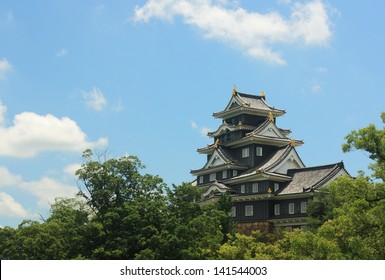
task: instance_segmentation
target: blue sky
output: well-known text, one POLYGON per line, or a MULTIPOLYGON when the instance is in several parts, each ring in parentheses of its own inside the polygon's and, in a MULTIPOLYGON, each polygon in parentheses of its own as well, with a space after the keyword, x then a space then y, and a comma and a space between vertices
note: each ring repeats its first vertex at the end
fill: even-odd
POLYGON ((81 165, 81 152, 87 148, 108 152, 110 157, 136 154, 147 167, 145 172, 160 176, 170 185, 193 180, 189 170, 203 167, 206 158, 195 150, 212 142, 204 133, 215 130, 221 123, 211 113, 223 110, 229 100, 234 83, 240 92, 258 94, 264 89, 269 104, 288 112, 277 120, 278 127, 292 129, 291 136, 306 143, 297 149, 306 166, 334 163, 343 160, 348 171, 355 176, 358 170, 365 170, 370 161, 365 153, 358 151, 346 155, 340 150, 345 135, 372 122, 381 128, 380 113, 385 110, 385 54, 385 5, 383 1, 323 1, 319 0, 233 1, 195 0, 117 1, 20 1, 2 0, 0 4, 0 226, 16 226, 23 220, 49 216, 49 206, 55 197, 72 195, 78 191, 73 171, 81 165))

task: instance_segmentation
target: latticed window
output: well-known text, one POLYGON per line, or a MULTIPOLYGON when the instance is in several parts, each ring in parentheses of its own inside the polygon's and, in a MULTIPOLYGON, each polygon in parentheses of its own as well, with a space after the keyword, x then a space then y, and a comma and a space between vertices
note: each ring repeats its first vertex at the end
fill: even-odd
POLYGON ((233 206, 232 207, 229 214, 230 214, 230 217, 236 217, 236 208, 237 207, 233 206))
POLYGON ((256 147, 256 156, 262 156, 263 154, 263 152, 262 147, 256 147))
POLYGON ((275 204, 274 207, 274 215, 280 215, 280 204, 275 204))
POLYGON ((307 211, 307 202, 305 201, 306 202, 301 202, 301 213, 306 213, 307 211))
POLYGON ((294 206, 294 203, 289 203, 289 214, 294 214, 294 208, 295 210, 294 206))
POLYGON ((245 188, 246 190, 245 185, 241 185, 240 190, 241 193, 245 193, 246 192, 245 188))
POLYGON ((242 149, 242 158, 243 158, 249 157, 249 148, 246 148, 242 149))
POLYGON ((246 205, 245 208, 245 216, 253 216, 253 205, 246 205))
POLYGON ((254 193, 258 193, 259 189, 259 187, 258 183, 252 183, 252 192, 254 193))
POLYGON ((274 183, 274 192, 277 192, 279 189, 279 183, 274 183))
POLYGON ((216 180, 216 173, 212 173, 211 175, 210 173, 210 180, 211 182, 216 180))

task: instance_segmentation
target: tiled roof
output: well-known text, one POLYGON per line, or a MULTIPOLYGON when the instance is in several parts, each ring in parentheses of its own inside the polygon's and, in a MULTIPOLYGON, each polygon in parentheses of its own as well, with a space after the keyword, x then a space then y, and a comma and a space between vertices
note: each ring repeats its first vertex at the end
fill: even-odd
POLYGON ((226 131, 227 131, 246 130, 251 131, 255 128, 255 126, 247 125, 236 125, 226 124, 222 124, 217 130, 212 132, 208 132, 207 135, 210 137, 218 136, 226 132, 226 131), (225 132, 221 132, 224 131, 225 131, 225 132))
POLYGON ((273 154, 270 158, 259 166, 257 166, 257 169, 262 169, 266 171, 268 171, 276 166, 281 163, 281 161, 285 159, 286 157, 290 152, 290 151, 294 148, 289 145, 282 147, 281 148, 277 150, 277 152, 273 154))
POLYGON ((280 111, 284 112, 284 110, 280 110, 275 108, 275 107, 270 106, 265 100, 265 97, 261 96, 252 95, 238 92, 236 92, 237 96, 243 101, 243 104, 245 104, 252 108, 263 110, 269 110, 280 111))
POLYGON ((292 181, 277 195, 291 194, 296 193, 300 193, 312 190, 317 188, 321 186, 328 181, 337 174, 341 170, 345 168, 342 162, 328 165, 288 170, 288 175, 293 177, 292 181))
POLYGON ((259 170, 267 172, 270 169, 278 165, 281 161, 285 159, 286 155, 291 151, 292 147, 290 147, 290 144, 279 149, 269 158, 265 161, 255 167, 253 167, 243 172, 239 175, 236 177, 244 177, 250 175, 256 174, 259 170))
POLYGON ((240 169, 247 169, 247 165, 239 162, 239 160, 231 155, 226 148, 222 147, 219 147, 215 149, 215 150, 224 162, 223 164, 218 165, 210 167, 208 165, 210 161, 211 160, 207 161, 206 165, 203 168, 195 170, 191 170, 192 174, 201 172, 205 170, 209 170, 213 168, 219 168, 224 166, 231 165, 234 169, 234 167, 238 167, 240 169))
POLYGON ((236 92, 235 92, 233 96, 228 105, 224 111, 217 112, 212 115, 215 117, 220 117, 222 118, 226 116, 237 114, 241 111, 248 112, 257 112, 263 115, 268 115, 268 112, 272 112, 274 116, 279 116, 285 114, 285 110, 276 109, 275 107, 271 106, 265 101, 265 97, 236 92), (238 103, 240 105, 237 107, 231 108, 231 104, 232 100, 238 103))

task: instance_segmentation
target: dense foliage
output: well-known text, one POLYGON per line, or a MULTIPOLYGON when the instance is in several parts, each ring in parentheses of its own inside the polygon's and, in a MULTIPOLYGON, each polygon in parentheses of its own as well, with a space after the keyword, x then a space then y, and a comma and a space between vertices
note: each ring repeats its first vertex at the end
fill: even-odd
POLYGON ((200 259, 213 258, 231 230, 231 220, 227 215, 231 202, 227 196, 220 198, 218 203, 202 207, 197 203, 201 197, 200 189, 184 183, 169 190, 160 177, 140 173, 143 166, 136 157, 124 157, 117 159, 95 160, 92 151, 88 150, 83 153, 84 164, 76 173, 79 179, 79 193, 77 198, 58 198, 51 208, 51 216, 41 223, 34 221, 25 221, 16 229, 6 227, 0 230, 0 258, 13 259, 200 259))
MULTIPOLYGON (((34 221, 24 221, 15 229, 8 227, 0 229, 0 259, 385 259, 385 129, 379 130, 373 124, 345 136, 347 141, 342 147, 345 152, 358 149, 368 152, 373 162, 370 167, 374 172, 370 178, 361 172, 357 178, 341 177, 320 192, 315 193, 314 200, 309 206, 309 231, 303 232, 298 230, 278 232, 274 234, 262 235, 257 231, 248 236, 235 232, 233 223, 228 214, 231 207, 231 197, 224 195, 214 204, 202 206, 197 203, 201 197, 199 189, 188 184, 167 188, 161 178, 147 174, 141 174, 142 165, 136 157, 123 157, 118 159, 94 160, 93 154, 88 150, 83 153, 84 163, 78 173, 80 193, 78 198, 58 198, 51 208, 51 216, 41 223, 34 221)), ((385 112, 381 117, 385 124, 385 112)))

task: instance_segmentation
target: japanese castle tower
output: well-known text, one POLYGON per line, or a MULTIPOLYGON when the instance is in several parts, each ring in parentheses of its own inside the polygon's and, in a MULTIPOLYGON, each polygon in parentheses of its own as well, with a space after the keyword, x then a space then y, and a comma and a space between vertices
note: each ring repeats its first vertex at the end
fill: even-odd
POLYGON ((279 128, 276 123, 277 118, 284 115, 285 111, 271 106, 267 103, 263 90, 259 96, 241 93, 234 87, 231 98, 224 111, 213 113, 213 117, 222 119, 222 123, 216 131, 207 133, 209 137, 213 138, 213 143, 203 148, 199 148, 197 152, 207 155, 207 162, 201 169, 191 170, 192 174, 197 177, 196 182, 197 187, 203 188, 205 202, 216 200, 221 194, 226 192, 231 194, 233 203, 231 214, 234 218, 240 231, 249 232, 255 229, 259 229, 263 232, 269 232, 278 227, 290 229, 294 227, 306 228, 307 204, 315 192, 339 176, 348 175, 342 162, 323 166, 305 167, 296 150, 296 146, 302 145, 303 141, 289 137, 291 130, 279 128))

